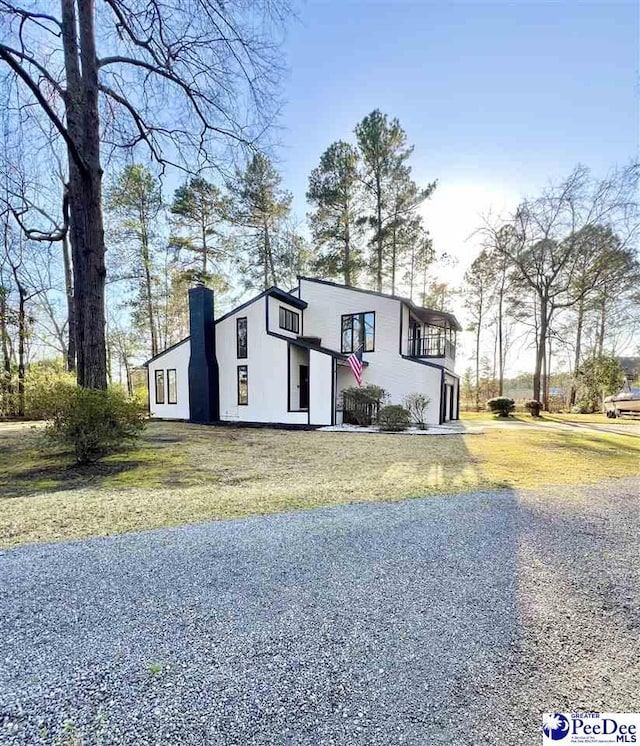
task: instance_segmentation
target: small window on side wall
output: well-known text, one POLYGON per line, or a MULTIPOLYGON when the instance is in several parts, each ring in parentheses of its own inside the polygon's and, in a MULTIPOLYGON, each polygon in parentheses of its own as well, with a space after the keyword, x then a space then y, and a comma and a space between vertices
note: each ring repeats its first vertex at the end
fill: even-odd
POLYGON ((279 311, 279 328, 298 334, 299 332, 299 315, 296 313, 284 307, 280 306, 279 311))
POLYGON ((238 405, 248 405, 248 366, 243 365, 237 367, 237 385, 238 405))
POLYGON ((165 404, 165 389, 164 374, 164 370, 155 370, 155 404, 165 404))
POLYGON ((247 321, 247 317, 242 317, 237 319, 237 358, 243 359, 248 357, 248 350, 247 321))
POLYGON ((176 369, 167 369, 167 400, 168 404, 177 404, 177 376, 176 369))

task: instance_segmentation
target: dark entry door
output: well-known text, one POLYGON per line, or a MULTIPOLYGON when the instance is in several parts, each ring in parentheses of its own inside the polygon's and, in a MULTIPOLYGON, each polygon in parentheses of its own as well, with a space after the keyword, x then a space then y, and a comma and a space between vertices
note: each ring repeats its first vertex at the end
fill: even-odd
POLYGON ((300 400, 299 405, 300 409, 308 409, 309 405, 309 366, 305 365, 300 365, 299 368, 300 394, 300 400))

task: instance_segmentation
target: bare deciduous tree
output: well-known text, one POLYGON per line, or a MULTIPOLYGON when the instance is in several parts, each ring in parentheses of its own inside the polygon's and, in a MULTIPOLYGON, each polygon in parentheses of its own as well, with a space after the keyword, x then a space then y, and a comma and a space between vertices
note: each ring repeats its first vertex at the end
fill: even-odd
POLYGON ((273 90, 278 68, 271 30, 282 21, 283 6, 276 1, 219 3, 214 0, 107 0, 96 10, 95 0, 60 0, 60 13, 55 15, 47 1, 18 4, 12 0, 0 0, 0 20, 5 31, 0 48, 0 61, 64 142, 68 157, 69 224, 74 272, 78 384, 91 388, 107 387, 105 324, 105 248, 102 207, 103 148, 145 146, 153 158, 164 167, 173 165, 187 170, 214 162, 231 144, 252 145, 274 116, 273 90))

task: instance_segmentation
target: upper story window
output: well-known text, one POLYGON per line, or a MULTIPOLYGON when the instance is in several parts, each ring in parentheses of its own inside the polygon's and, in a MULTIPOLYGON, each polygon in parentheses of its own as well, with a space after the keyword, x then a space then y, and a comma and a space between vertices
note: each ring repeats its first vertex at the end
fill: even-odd
POLYGON ((279 328, 298 334, 299 332, 299 315, 296 313, 280 305, 279 312, 279 328))
POLYGON ((248 338, 247 333, 247 317, 237 318, 237 358, 248 358, 247 343, 248 338))
POLYGON ((155 400, 156 404, 165 404, 165 383, 164 370, 155 370, 155 400))
POLYGON ((344 353, 350 353, 362 348, 364 352, 370 352, 374 351, 375 345, 375 312, 367 312, 365 313, 351 314, 342 316, 341 336, 341 351, 344 353))

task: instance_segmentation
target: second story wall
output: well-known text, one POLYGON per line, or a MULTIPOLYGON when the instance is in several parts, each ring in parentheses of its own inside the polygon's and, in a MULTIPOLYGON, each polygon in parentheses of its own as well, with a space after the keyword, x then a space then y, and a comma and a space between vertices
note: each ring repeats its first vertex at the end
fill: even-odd
POLYGON ((389 355, 397 357, 400 351, 400 301, 340 286, 300 279, 300 297, 309 304, 305 311, 304 328, 304 336, 320 337, 322 346, 342 352, 342 316, 347 315, 373 312, 375 314, 374 351, 363 353, 364 359, 373 361, 389 355))

